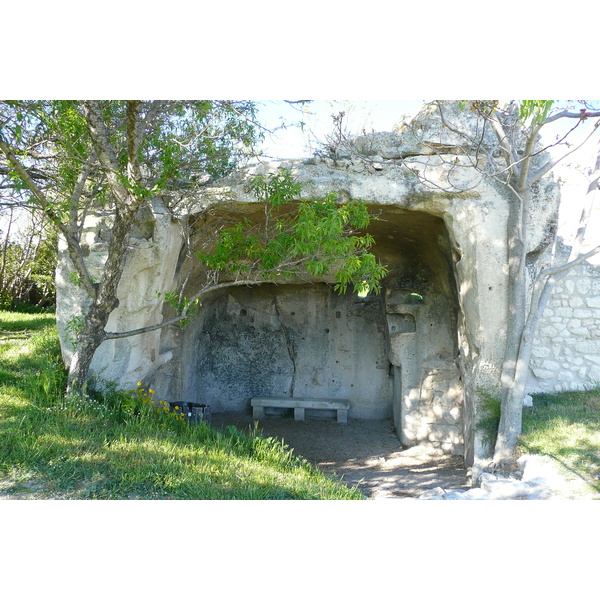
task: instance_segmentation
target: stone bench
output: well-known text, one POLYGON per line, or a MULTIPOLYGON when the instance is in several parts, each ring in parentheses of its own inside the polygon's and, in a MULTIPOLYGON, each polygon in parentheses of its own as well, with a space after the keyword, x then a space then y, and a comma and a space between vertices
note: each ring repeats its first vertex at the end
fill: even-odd
POLYGON ((305 409, 337 410, 337 423, 347 423, 347 417, 350 404, 348 400, 338 400, 311 398, 277 398, 260 397, 251 399, 251 405, 253 408, 253 418, 257 420, 264 417, 264 407, 277 408, 294 408, 294 417, 296 421, 303 421, 305 416, 305 409))

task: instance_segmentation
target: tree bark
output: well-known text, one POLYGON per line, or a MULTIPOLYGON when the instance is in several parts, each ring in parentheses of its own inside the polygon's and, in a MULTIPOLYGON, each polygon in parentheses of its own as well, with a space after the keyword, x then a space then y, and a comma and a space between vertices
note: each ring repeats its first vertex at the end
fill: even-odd
POLYGON ((494 454, 494 465, 514 462, 516 446, 522 423, 522 401, 524 393, 517 379, 519 369, 521 343, 526 320, 528 287, 526 268, 526 237, 529 209, 529 193, 520 193, 509 186, 513 194, 507 226, 508 256, 508 306, 505 355, 501 377, 501 414, 494 454))
POLYGON ((67 386, 67 393, 83 390, 87 381, 90 367, 92 360, 97 349, 104 340, 105 336, 105 327, 111 311, 103 310, 94 303, 85 317, 85 325, 78 338, 77 348, 70 365, 67 386))
MULTIPOLYGON (((503 373, 501 415, 492 465, 497 469, 510 468, 516 461, 517 442, 522 429, 522 410, 526 389, 530 361, 538 322, 551 296, 555 283, 564 277, 573 267, 600 252, 600 245, 585 254, 581 254, 587 228, 600 181, 600 149, 599 149, 589 185, 576 236, 567 263, 540 271, 534 283, 528 310, 523 306, 523 323, 514 321, 510 324, 515 328, 509 339, 512 347, 507 346, 507 359, 503 373), (514 368, 510 362, 514 358, 514 368)), ((516 297, 519 289, 519 298, 526 300, 528 284, 525 278, 516 281, 511 273, 510 284, 515 287, 515 293, 511 294, 512 298, 516 297)), ((523 253, 523 266, 526 257, 523 253)), ((528 213, 524 210, 523 218, 528 213)))
POLYGON ((89 368, 95 352, 100 345, 106 338, 105 328, 111 313, 119 304, 117 293, 118 286, 123 272, 127 250, 130 230, 137 211, 126 209, 121 211, 117 209, 106 261, 104 267, 101 281, 97 286, 97 291, 89 310, 85 316, 84 327, 78 339, 78 345, 70 367, 67 388, 68 392, 84 386, 88 378, 89 368))
MULTIPOLYGON (((83 102, 84 112, 95 148, 108 181, 115 205, 115 217, 108 249, 108 253, 100 283, 96 286, 92 304, 85 317, 83 329, 79 335, 77 349, 70 365, 67 387, 68 392, 83 389, 88 378, 89 370, 94 355, 97 349, 106 338, 106 326, 111 313, 119 305, 117 290, 123 272, 132 224, 144 199, 127 188, 119 176, 118 162, 102 117, 101 109, 98 102, 83 102)), ((127 150, 128 154, 127 177, 130 184, 137 184, 140 178, 137 154, 139 134, 137 121, 139 105, 139 101, 130 101, 127 107, 127 150)))

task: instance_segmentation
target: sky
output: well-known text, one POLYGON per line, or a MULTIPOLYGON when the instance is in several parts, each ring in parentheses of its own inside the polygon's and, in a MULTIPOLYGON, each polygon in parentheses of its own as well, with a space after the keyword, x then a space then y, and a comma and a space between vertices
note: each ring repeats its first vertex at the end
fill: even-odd
POLYGON ((278 158, 298 158, 311 156, 316 147, 316 141, 324 139, 333 129, 332 116, 337 115, 342 111, 346 113, 345 120, 350 133, 359 133, 364 129, 368 131, 391 131, 394 125, 407 115, 415 116, 424 104, 426 100, 328 100, 319 99, 303 106, 297 104, 291 105, 281 101, 260 101, 259 119, 269 129, 274 128, 286 122, 297 123, 303 120, 306 124, 303 131, 298 127, 290 127, 277 131, 275 135, 265 140, 265 153, 278 158))

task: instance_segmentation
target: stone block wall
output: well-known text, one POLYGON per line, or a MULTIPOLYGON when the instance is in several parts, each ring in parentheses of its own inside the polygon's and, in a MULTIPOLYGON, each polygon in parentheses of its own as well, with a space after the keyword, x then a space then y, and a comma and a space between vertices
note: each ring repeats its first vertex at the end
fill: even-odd
POLYGON ((530 367, 530 375, 528 385, 528 392, 553 392, 594 387, 600 384, 600 266, 587 263, 583 263, 573 269, 555 285, 554 291, 539 322, 530 367))
POLYGON ((419 443, 432 446, 454 454, 462 454, 464 450, 463 443, 463 394, 462 386, 457 369, 439 368, 432 368, 424 372, 420 391, 419 416, 420 426, 417 432, 417 439, 419 443))

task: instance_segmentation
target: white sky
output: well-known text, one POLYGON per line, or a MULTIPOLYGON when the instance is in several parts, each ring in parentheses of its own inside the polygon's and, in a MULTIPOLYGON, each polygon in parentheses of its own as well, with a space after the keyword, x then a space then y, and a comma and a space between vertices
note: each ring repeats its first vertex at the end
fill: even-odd
POLYGON ((291 106, 282 101, 261 101, 259 116, 262 123, 270 129, 279 125, 283 122, 296 123, 302 121, 306 123, 304 132, 297 126, 278 131, 276 136, 265 140, 266 153, 278 158, 298 158, 310 156, 315 148, 314 139, 322 139, 334 129, 332 117, 342 111, 346 113, 345 121, 350 133, 358 133, 364 129, 368 131, 391 131, 394 125, 405 115, 415 115, 424 104, 426 100, 324 100, 320 99, 304 106, 298 105, 291 106))

